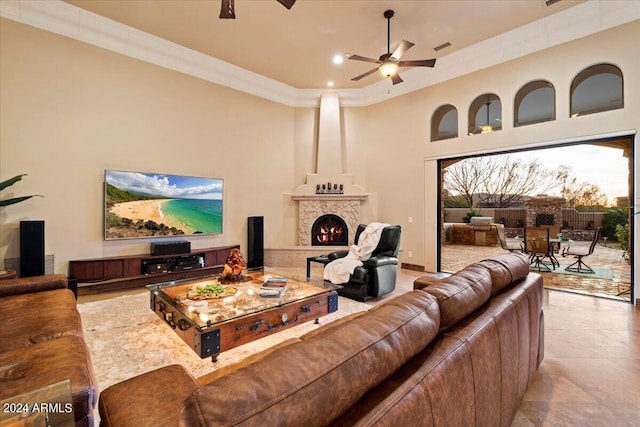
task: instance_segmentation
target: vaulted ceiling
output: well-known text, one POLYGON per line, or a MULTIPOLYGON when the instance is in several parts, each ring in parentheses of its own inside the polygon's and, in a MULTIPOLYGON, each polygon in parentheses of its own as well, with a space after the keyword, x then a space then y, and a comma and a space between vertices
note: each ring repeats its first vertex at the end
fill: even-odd
MULTIPOLYGON (((581 0, 564 0, 557 2, 541 0, 433 0, 411 1, 389 0, 360 1, 342 0, 298 0, 289 11, 275 0, 235 0, 236 20, 219 19, 221 0, 67 0, 68 3, 280 82, 297 89, 326 88, 329 81, 334 82, 336 88, 360 88, 380 81, 382 77, 377 72, 355 83, 349 79, 374 68, 375 64, 346 60, 341 64, 333 64, 332 56, 354 54, 375 58, 387 52, 387 22, 383 15, 385 10, 394 9, 395 15, 391 20, 391 51, 403 38, 416 44, 403 56, 404 60, 439 58, 580 4, 581 0), (434 47, 450 42, 450 47, 435 52, 434 47)), ((421 68, 420 73, 431 73, 431 68, 421 68)))

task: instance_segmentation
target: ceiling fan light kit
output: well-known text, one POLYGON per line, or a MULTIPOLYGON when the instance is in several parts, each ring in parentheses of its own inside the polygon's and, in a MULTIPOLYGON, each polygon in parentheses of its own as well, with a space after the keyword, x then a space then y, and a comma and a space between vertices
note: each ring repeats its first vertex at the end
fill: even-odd
POLYGON ((434 67, 437 59, 400 61, 401 56, 415 44, 403 39, 392 54, 390 51, 390 20, 394 15, 394 10, 386 10, 383 15, 387 20, 387 53, 380 56, 378 60, 358 55, 352 55, 347 59, 375 63, 380 65, 378 67, 363 74, 351 79, 353 81, 357 81, 374 73, 377 69, 384 78, 389 77, 394 85, 403 82, 398 73, 398 67, 434 67))
POLYGON ((388 60, 384 62, 383 62, 381 66, 380 65, 379 70, 383 77, 390 77, 397 72, 398 68, 398 64, 392 61, 388 60))

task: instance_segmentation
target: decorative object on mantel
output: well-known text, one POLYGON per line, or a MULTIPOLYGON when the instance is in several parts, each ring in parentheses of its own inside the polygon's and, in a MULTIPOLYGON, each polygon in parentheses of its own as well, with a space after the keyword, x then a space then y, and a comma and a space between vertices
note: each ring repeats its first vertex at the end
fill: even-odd
POLYGON ((242 273, 246 268, 247 264, 244 257, 239 249, 235 248, 230 251, 223 268, 223 271, 220 277, 221 283, 232 283, 243 282, 247 280, 242 273))
POLYGON ((316 187, 316 194, 344 194, 344 185, 342 184, 338 184, 329 182, 326 184, 317 184, 316 187))
MULTIPOLYGON (((41 195, 32 195, 28 196, 25 196, 0 200, 0 207, 2 207, 21 202, 26 200, 32 197, 44 197, 41 195)), ((22 174, 14 177, 10 179, 0 182, 0 191, 14 184, 22 179, 22 177, 28 174, 22 174)))

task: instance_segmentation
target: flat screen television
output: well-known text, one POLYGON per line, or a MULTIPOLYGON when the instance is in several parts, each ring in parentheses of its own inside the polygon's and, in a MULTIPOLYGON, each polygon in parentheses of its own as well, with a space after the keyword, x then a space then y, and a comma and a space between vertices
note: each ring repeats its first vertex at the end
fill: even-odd
POLYGON ((223 233, 223 179, 112 170, 106 170, 104 189, 105 210, 104 233, 105 240, 161 237, 166 236, 183 236, 223 233))

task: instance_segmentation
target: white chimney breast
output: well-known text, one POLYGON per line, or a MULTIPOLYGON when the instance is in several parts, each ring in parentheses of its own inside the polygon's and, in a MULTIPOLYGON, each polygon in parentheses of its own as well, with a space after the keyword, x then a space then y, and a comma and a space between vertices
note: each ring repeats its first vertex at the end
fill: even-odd
POLYGON ((337 93, 325 93, 321 95, 320 104, 318 144, 317 163, 317 175, 332 176, 337 177, 342 175, 341 143, 340 120, 340 111, 339 98, 337 93))
POLYGON ((360 206, 368 197, 363 188, 353 184, 353 175, 343 173, 340 109, 340 101, 337 93, 325 93, 321 95, 318 131, 318 137, 316 173, 307 173, 306 183, 295 189, 292 199, 298 202, 299 209, 298 216, 298 245, 307 246, 311 245, 311 228, 316 219, 323 215, 331 213, 340 216, 347 224, 349 235, 349 244, 353 244, 355 232, 360 220, 360 206), (317 188, 327 187, 330 182, 332 186, 337 185, 339 189, 342 185, 342 192, 338 194, 317 193, 317 188))

